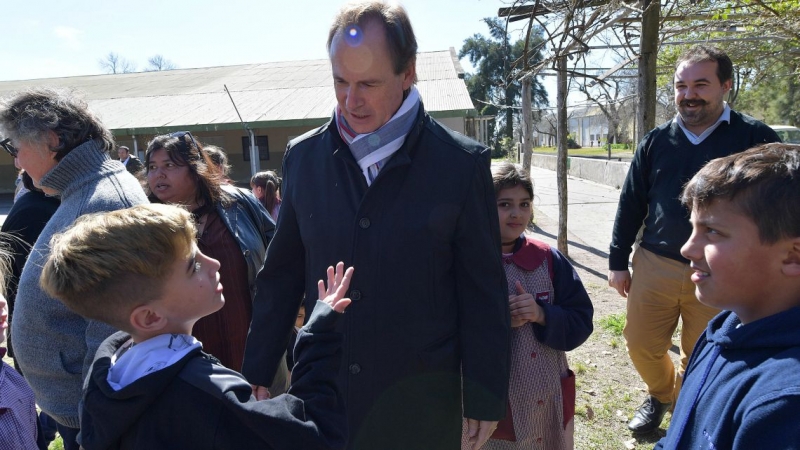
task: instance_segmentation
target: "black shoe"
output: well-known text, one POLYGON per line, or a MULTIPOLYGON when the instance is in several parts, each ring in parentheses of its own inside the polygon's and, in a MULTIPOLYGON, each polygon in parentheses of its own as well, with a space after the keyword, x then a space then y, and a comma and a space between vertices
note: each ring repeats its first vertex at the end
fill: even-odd
POLYGON ((652 396, 648 396, 645 400, 635 412, 633 418, 628 424, 628 428, 635 434, 640 434, 649 433, 659 428, 665 414, 671 408, 671 403, 662 403, 652 396))

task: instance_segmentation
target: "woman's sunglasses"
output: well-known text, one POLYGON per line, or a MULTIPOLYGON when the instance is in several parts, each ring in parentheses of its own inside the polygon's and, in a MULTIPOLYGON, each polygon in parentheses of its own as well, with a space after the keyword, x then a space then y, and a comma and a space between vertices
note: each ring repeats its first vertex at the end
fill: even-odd
POLYGON ((17 158, 18 154, 18 150, 10 143, 11 139, 9 138, 3 139, 5 140, 0 141, 0 146, 2 146, 4 150, 10 154, 13 158, 17 158))

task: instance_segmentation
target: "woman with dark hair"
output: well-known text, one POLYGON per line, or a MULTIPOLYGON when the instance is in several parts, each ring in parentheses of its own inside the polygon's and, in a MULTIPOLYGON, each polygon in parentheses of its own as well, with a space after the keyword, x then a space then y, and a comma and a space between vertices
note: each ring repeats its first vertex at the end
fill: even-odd
POLYGON ((19 93, 0 101, 0 144, 46 195, 61 197, 61 203, 40 234, 21 273, 14 309, 14 324, 12 328, 15 357, 33 390, 39 407, 56 421, 66 450, 78 449, 75 439, 79 431, 78 405, 81 397, 83 381, 99 344, 116 330, 105 324, 84 318, 66 309, 61 302, 45 293, 39 284, 42 268, 50 253, 49 243, 52 236, 67 229, 81 215, 127 208, 148 201, 141 187, 119 162, 108 157, 115 144, 110 132, 89 109, 87 103, 72 93, 47 89, 39 89, 19 93))
MULTIPOLYGON (((221 262, 220 280, 224 288, 225 306, 219 311, 198 321, 194 329, 195 336, 203 343, 204 350, 218 358, 227 367, 240 371, 252 312, 252 300, 255 290, 254 280, 263 263, 266 250, 274 231, 274 223, 265 210, 251 194, 224 183, 223 175, 216 168, 201 144, 188 131, 155 137, 149 144, 145 157, 148 196, 152 202, 184 205, 193 215, 197 228, 198 248, 205 254, 221 262)), ((279 369, 270 391, 273 396, 282 393, 287 389, 286 365, 279 369)))
POLYGON ((251 179, 250 185, 253 194, 267 210, 276 222, 278 217, 282 201, 279 193, 280 183, 280 179, 274 171, 263 171, 255 174, 251 179))

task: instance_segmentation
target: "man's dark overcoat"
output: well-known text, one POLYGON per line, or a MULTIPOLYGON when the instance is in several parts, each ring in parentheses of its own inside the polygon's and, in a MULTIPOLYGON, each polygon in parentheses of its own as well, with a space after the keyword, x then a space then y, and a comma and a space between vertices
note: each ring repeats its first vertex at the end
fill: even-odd
POLYGON ((438 124, 421 110, 403 146, 391 158, 370 187, 333 121, 291 142, 283 161, 283 205, 263 269, 259 274, 243 372, 250 383, 267 386, 286 347, 301 298, 310 311, 317 298, 317 281, 324 278, 327 267, 341 261, 356 268, 348 296, 354 301, 338 325, 345 336, 343 360, 339 380, 344 395, 351 438, 350 449, 459 449, 462 412, 461 369, 464 375, 463 400, 465 417, 494 421, 504 416, 509 374, 509 317, 507 288, 501 260, 497 209, 489 166, 490 150, 438 124))

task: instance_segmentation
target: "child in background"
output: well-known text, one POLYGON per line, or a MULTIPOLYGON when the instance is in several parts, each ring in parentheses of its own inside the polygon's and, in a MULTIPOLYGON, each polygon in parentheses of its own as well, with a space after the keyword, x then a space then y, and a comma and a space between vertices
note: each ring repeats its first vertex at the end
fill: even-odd
POLYGON ((40 281, 45 291, 82 316, 107 323, 121 330, 101 343, 86 381, 81 408, 81 446, 86 449, 129 448, 328 449, 343 448, 347 439, 344 406, 336 381, 341 359, 341 338, 334 325, 351 300, 343 298, 354 270, 341 264, 327 269, 327 286, 319 280, 319 301, 297 340, 296 367, 290 392, 269 400, 255 401, 250 384, 238 373, 220 365, 217 360, 201 351, 201 343, 190 334, 197 320, 220 309, 224 303, 218 270, 219 262, 200 253, 195 242, 196 229, 190 213, 177 206, 154 204, 100 214, 81 216, 71 228, 51 240, 51 253, 45 264, 40 281))
MULTIPOLYGON (((492 170, 500 225, 503 260, 508 283, 512 333, 511 374, 509 389, 509 412, 489 441, 484 445, 484 449, 525 449, 560 450, 573 448, 575 393, 574 374, 569 370, 565 352, 574 349, 585 341, 592 332, 593 307, 586 291, 573 267, 561 253, 544 243, 524 234, 532 219, 533 184, 530 178, 520 167, 505 162, 492 170)), ((462 439, 462 448, 468 448, 466 435, 462 439)))
POLYGON ((287 366, 291 373, 294 363, 294 349, 298 335, 300 330, 303 326, 305 321, 306 314, 304 305, 301 303, 293 330, 287 347, 286 358, 287 366))
MULTIPOLYGON (((22 376, 2 360, 6 353, 6 348, 0 346, 0 450, 25 450, 42 448, 43 442, 37 442, 39 435, 37 428, 37 416, 33 392, 22 376)), ((0 345, 5 342, 8 325, 8 308, 5 298, 0 293, 0 345)), ((5 279, 8 269, 8 258, 4 250, 0 250, 0 287, 5 286, 5 279)))
POLYGON ((686 184, 681 200, 691 211, 692 234, 680 251, 690 261, 698 300, 723 311, 710 321, 706 331, 700 338, 689 361, 667 435, 656 445, 655 449, 800 449, 800 427, 797 420, 800 407, 800 242, 800 146, 774 143, 710 161, 686 184))
POLYGON ((271 171, 264 171, 254 174, 250 184, 253 194, 266 209, 277 224, 278 217, 282 201, 280 195, 280 186, 281 180, 275 172, 271 171))

